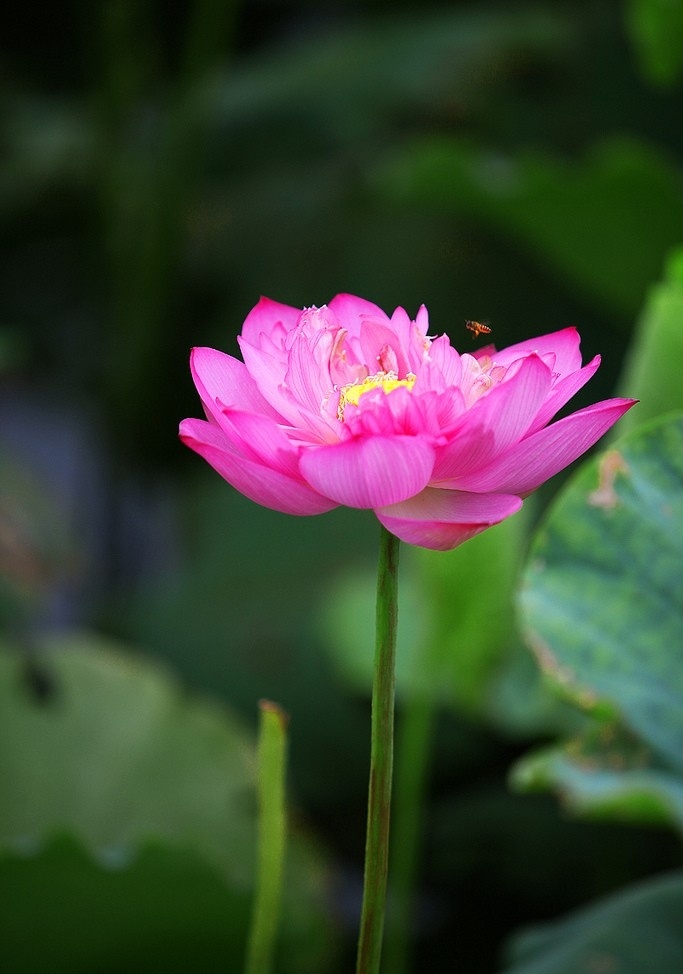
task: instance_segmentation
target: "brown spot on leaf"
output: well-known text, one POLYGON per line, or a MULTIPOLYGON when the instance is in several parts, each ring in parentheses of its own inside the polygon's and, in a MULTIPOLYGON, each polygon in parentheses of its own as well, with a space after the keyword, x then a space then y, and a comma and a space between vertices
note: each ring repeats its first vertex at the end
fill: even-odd
POLYGON ((588 955, 586 959, 585 970, 591 974, 617 974, 621 966, 615 956, 606 952, 595 952, 588 955))
POLYGON ((575 702, 578 706, 591 711, 598 702, 598 695, 593 691, 580 685, 573 670, 559 662, 549 646, 534 631, 528 631, 525 635, 526 641, 535 656, 542 671, 565 691, 575 702))
POLYGON ((616 450, 609 450, 600 459, 598 471, 599 475, 598 487, 588 495, 588 503, 592 506, 608 510, 613 510, 619 502, 619 498, 614 488, 615 481, 618 474, 628 474, 628 467, 621 453, 616 450))

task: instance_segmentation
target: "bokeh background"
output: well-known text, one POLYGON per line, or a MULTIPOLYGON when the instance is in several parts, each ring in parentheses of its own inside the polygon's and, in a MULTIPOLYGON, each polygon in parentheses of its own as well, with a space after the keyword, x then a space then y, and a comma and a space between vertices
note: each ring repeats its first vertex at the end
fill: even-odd
MULTIPOLYGON (((49 640, 106 642, 108 652, 164 662, 186 688, 228 707, 248 738, 256 728, 258 698, 271 697, 291 714, 289 784, 297 827, 312 837, 326 880, 317 900, 334 944, 298 970, 349 970, 361 887, 370 687, 362 657, 372 655, 371 599, 378 526, 368 513, 339 511, 299 520, 263 510, 239 496, 177 441, 177 421, 200 412, 186 362, 191 345, 211 345, 235 354, 241 322, 261 294, 295 306, 320 305, 342 290, 362 295, 385 308, 429 306, 432 334, 446 331, 461 350, 473 347, 464 319, 488 320, 498 345, 577 324, 586 360, 600 350, 604 364, 579 404, 613 395, 639 314, 683 231, 681 72, 683 18, 660 21, 655 0, 503 3, 253 0, 198 0, 170 5, 140 0, 64 4, 48 18, 15 4, 3 27, 2 86, 0 385, 2 620, 7 641, 22 648, 34 700, 50 700, 55 687, 39 651, 49 640)), ((666 832, 568 820, 552 797, 512 795, 506 777, 514 758, 573 718, 542 694, 511 621, 511 584, 497 585, 494 547, 464 579, 409 551, 405 556, 403 624, 419 643, 425 581, 468 612, 471 602, 498 625, 452 679, 435 719, 420 845, 415 971, 495 971, 506 939, 521 926, 549 918, 681 859, 679 847, 666 832)), ((526 535, 559 483, 542 492, 509 542, 511 574, 523 555, 526 535)), ((109 970, 102 959, 78 962, 66 952, 65 970, 109 970)), ((13 971, 41 970, 39 955, 27 955, 13 971)), ((71 821, 46 814, 45 836, 71 821)), ((44 936, 58 954, 64 926, 44 936)), ((45 909, 35 878, 26 895, 45 909)), ((110 970, 124 969, 109 943, 110 970)))

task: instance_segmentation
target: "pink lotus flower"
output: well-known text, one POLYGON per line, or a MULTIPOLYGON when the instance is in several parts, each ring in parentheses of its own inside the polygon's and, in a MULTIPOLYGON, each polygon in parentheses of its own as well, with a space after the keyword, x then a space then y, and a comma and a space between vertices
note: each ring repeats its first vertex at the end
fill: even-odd
POLYGON ((526 495, 589 449, 633 404, 634 400, 610 399, 588 407, 548 425, 553 416, 594 374, 600 363, 599 355, 582 368, 577 330, 569 328, 496 351, 492 345, 471 354, 458 354, 446 335, 427 338, 428 314, 423 305, 413 322, 401 307, 390 317, 367 300, 342 293, 321 308, 296 309, 263 297, 247 316, 239 342, 244 361, 205 346, 192 350, 191 371, 209 421, 188 418, 180 424, 180 438, 241 493, 268 508, 294 515, 320 514, 339 505, 373 509, 382 525, 408 543, 446 551, 519 510, 526 495))

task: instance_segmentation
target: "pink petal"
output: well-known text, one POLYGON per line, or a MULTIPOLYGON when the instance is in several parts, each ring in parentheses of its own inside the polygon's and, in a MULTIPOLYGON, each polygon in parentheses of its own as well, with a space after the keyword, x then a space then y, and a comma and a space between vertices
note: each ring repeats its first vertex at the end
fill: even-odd
POLYGON ((418 331, 421 335, 426 336, 429 329, 429 323, 428 310, 423 303, 418 310, 415 321, 415 325, 418 331))
POLYGON ((430 342, 425 338, 429 325, 427 310, 422 304, 414 322, 402 307, 396 308, 391 318, 391 326, 398 337, 398 343, 403 352, 406 362, 406 370, 417 374, 426 358, 430 342))
POLYGON ((478 400, 465 415, 463 424, 450 443, 438 452, 432 481, 450 481, 461 478, 490 464, 491 460, 523 437, 546 399, 551 387, 551 373, 542 361, 534 354, 520 361, 514 374, 478 400))
POLYGON ((330 375, 330 360, 334 339, 334 333, 326 328, 322 328, 310 335, 306 335, 303 330, 296 333, 289 350, 287 372, 285 378, 288 399, 298 404, 303 423, 313 428, 325 439, 331 439, 330 428, 336 427, 336 416, 333 421, 324 410, 324 405, 334 394, 334 384, 330 375))
POLYGON ((426 488, 421 494, 403 502, 376 510, 376 514, 381 523, 393 534, 410 544, 438 550, 449 550, 518 511, 523 503, 519 497, 502 494, 472 494, 455 491, 426 488))
POLYGON ((264 335, 259 348, 242 339, 238 339, 247 369, 263 396, 288 424, 301 432, 300 439, 315 442, 328 442, 336 439, 337 412, 326 407, 335 393, 329 371, 329 359, 333 343, 333 333, 325 327, 326 319, 332 314, 322 315, 309 309, 299 314, 298 326, 287 336, 286 347, 276 348, 264 335))
POLYGON ((241 335, 237 339, 243 359, 249 373, 259 389, 264 396, 283 382, 287 366, 287 354, 285 350, 261 345, 253 345, 241 335))
POLYGON ((420 389, 424 387, 433 388, 437 391, 452 386, 456 386, 460 383, 463 369, 460 355, 451 345, 448 336, 442 335, 432 341, 428 353, 428 357, 422 366, 417 376, 416 386, 420 389), (441 381, 437 382, 434 376, 440 376, 441 381))
POLYGON ((226 408, 222 414, 220 424, 229 441, 238 452, 245 456, 296 479, 300 479, 298 458, 300 450, 291 442, 283 431, 270 417, 238 410, 226 408))
POLYGON ((245 320, 241 332, 242 336, 246 342, 257 347, 261 345, 260 336, 264 334, 273 337, 281 336, 293 329, 298 322, 301 310, 272 300, 262 296, 256 306, 250 311, 245 320))
POLYGON ((562 377, 581 368, 580 337, 575 327, 569 327, 559 331, 527 340, 510 346, 495 353, 492 357, 496 365, 509 365, 515 360, 532 353, 542 356, 551 354, 555 356, 554 372, 562 377))
POLYGON ((373 303, 359 297, 345 293, 337 295, 328 302, 328 307, 334 312, 343 328, 347 329, 351 336, 356 337, 360 334, 361 322, 367 318, 374 319, 387 323, 389 319, 383 310, 373 303))
POLYGON ((369 368, 371 374, 381 370, 382 366, 379 354, 384 345, 391 349, 396 357, 396 370, 401 378, 405 377, 410 370, 407 357, 401 345, 399 337, 393 329, 390 324, 380 321, 367 319, 362 322, 360 334, 360 346, 362 353, 362 359, 369 368))
POLYGON ((353 438, 334 445, 311 448, 301 456, 300 469, 307 481, 319 492, 346 506, 360 508, 371 508, 395 503, 419 493, 429 480, 433 468, 434 452, 431 446, 419 436, 370 436, 353 438))
POLYGON ((525 495, 536 489, 541 484, 571 463, 594 445, 636 401, 628 399, 609 399, 582 409, 531 435, 509 449, 491 464, 461 477, 454 477, 447 485, 456 489, 485 492, 492 491, 525 495))
POLYGON ((427 402, 430 410, 435 415, 437 428, 441 431, 444 441, 453 429, 458 426, 466 410, 466 405, 462 392, 456 388, 452 388, 440 394, 436 393, 427 393, 419 398, 427 402))
POLYGON ((392 346, 401 350, 400 357, 404 363, 399 369, 399 374, 403 376, 410 371, 416 373, 420 366, 424 357, 424 334, 420 334, 416 326, 406 311, 402 307, 397 307, 392 314, 390 321, 390 328, 394 335, 392 346))
MULTIPOLYGON (((347 404, 344 414, 344 421, 339 432, 344 439, 377 435, 388 436, 392 435, 425 436, 434 441, 440 438, 442 434, 440 423, 441 409, 446 409, 449 403, 442 404, 435 393, 428 393, 421 396, 416 396, 404 387, 393 390, 387 394, 380 388, 371 389, 364 394, 358 404, 347 404)), ((457 394, 454 398, 457 406, 457 394)), ((446 398, 445 393, 441 398, 446 398)))
POLYGON ((261 394, 268 402, 273 410, 289 424, 295 427, 301 427, 306 425, 300 405, 288 392, 285 383, 287 361, 286 354, 282 356, 251 345, 242 339, 238 339, 247 369, 261 394))
POLYGON ((547 425, 554 416, 592 377, 599 367, 601 359, 598 354, 587 365, 575 372, 571 372, 555 383, 549 396, 536 417, 531 427, 530 432, 538 430, 547 425))
POLYGON ((469 352, 469 354, 478 361, 485 359, 493 360, 498 353, 495 344, 491 343, 484 346, 482 346, 469 352))
POLYGON ((194 347, 190 357, 190 367, 195 385, 204 405, 211 416, 219 420, 222 405, 235 405, 242 409, 260 412, 275 418, 279 418, 277 414, 262 396, 243 362, 229 355, 208 347, 194 347))
POLYGON ((202 420, 186 419, 180 425, 180 439, 201 456, 227 481, 240 492, 257 503, 280 512, 297 515, 312 515, 326 512, 337 506, 335 502, 323 497, 305 483, 293 479, 280 471, 254 461, 240 453, 231 445, 223 431, 213 424, 202 420))

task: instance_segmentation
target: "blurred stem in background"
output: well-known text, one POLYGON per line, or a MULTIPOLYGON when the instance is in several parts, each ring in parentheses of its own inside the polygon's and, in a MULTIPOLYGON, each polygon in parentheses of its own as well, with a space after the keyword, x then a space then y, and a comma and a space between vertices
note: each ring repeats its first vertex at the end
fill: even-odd
POLYGON ((260 725, 258 751, 259 838, 258 843, 258 866, 255 897, 244 974, 269 974, 273 967, 273 956, 280 913, 286 837, 285 781, 288 716, 278 705, 263 699, 260 703, 260 725))
POLYGON ((399 540, 381 526, 377 587, 376 622, 376 640, 372 700, 371 751, 363 899, 357 962, 357 974, 379 974, 386 902, 393 760, 393 736, 394 726, 399 540))
POLYGON ((223 0, 197 0, 190 9, 174 77, 165 79, 161 40, 155 32, 155 13, 149 1, 121 0, 100 7, 98 62, 90 67, 95 73, 94 111, 101 127, 100 154, 97 168, 107 276, 111 283, 106 328, 103 386, 116 438, 124 438, 126 451, 145 456, 151 446, 146 419, 157 398, 156 376, 172 372, 178 350, 173 340, 179 295, 177 270, 182 259, 192 197, 207 147, 205 118, 195 104, 199 84, 224 63, 233 41, 235 16, 240 4, 223 0))
POLYGON ((388 915, 385 957, 385 967, 388 974, 404 974, 411 969, 411 947, 416 931, 416 899, 415 895, 422 833, 422 818, 425 802, 425 792, 431 766, 431 755, 438 704, 433 698, 417 696, 406 701, 399 729, 396 774, 396 784, 393 814, 394 821, 391 863, 391 906, 388 915))

